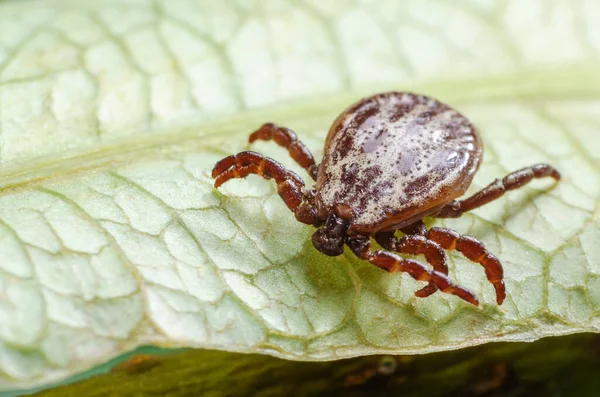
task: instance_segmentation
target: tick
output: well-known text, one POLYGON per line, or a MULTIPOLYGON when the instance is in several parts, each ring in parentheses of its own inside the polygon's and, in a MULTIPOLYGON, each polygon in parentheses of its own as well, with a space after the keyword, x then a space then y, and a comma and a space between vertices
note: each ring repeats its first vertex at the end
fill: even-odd
POLYGON ((487 278, 495 289, 497 305, 501 305, 506 295, 502 264, 479 240, 442 227, 426 228, 422 218, 454 218, 499 198, 507 191, 521 187, 535 178, 551 177, 559 181, 560 173, 548 164, 537 164, 521 169, 493 182, 482 190, 463 200, 456 199, 467 191, 482 160, 483 146, 476 128, 459 112, 430 97, 403 92, 388 92, 364 98, 341 113, 330 128, 325 142, 322 162, 318 166, 312 154, 290 129, 267 123, 250 135, 249 142, 271 139, 288 150, 291 156, 317 183, 309 190, 297 174, 284 168, 279 162, 252 151, 244 151, 218 161, 212 171, 215 188, 233 178, 243 178, 253 173, 276 181, 278 194, 299 222, 312 225, 317 228, 312 237, 313 246, 325 255, 334 256, 342 254, 345 244, 358 257, 388 272, 406 272, 414 279, 428 283, 414 294, 418 297, 427 297, 438 290, 455 295, 474 305, 479 305, 477 297, 469 290, 452 282, 448 276, 446 250, 457 250, 470 260, 483 266, 487 278), (397 254, 423 255, 432 269, 418 261, 401 257, 397 254), (371 237, 384 249, 372 249, 371 237))

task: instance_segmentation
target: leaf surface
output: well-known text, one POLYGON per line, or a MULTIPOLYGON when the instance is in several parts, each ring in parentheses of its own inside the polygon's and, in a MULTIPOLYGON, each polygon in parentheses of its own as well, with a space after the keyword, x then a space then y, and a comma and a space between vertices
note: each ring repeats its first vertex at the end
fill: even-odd
MULTIPOLYGON (((377 353, 426 353, 497 341, 519 341, 599 329, 600 321, 600 68, 600 26, 592 19, 600 10, 596 2, 491 1, 423 2, 302 1, 286 2, 99 1, 91 3, 56 0, 0 3, 0 12, 0 350, 0 388, 26 387, 59 379, 144 344, 199 347, 270 354, 297 360, 326 360, 377 353), (435 96, 459 109, 479 127, 486 146, 485 161, 471 188, 472 192, 513 170, 537 162, 551 162, 565 175, 560 184, 540 180, 460 219, 435 223, 480 238, 504 263, 508 296, 502 308, 495 306, 493 290, 480 267, 451 252, 450 278, 479 294, 484 307, 476 308, 443 293, 419 300, 412 295, 421 285, 403 274, 390 275, 354 258, 349 252, 333 259, 317 252, 310 243, 311 228, 297 223, 278 197, 272 183, 254 177, 233 181, 215 191, 209 172, 217 159, 247 148, 247 134, 267 120, 293 128, 320 159, 325 132, 339 112, 364 95, 387 90, 408 90, 435 96)), ((260 142, 253 148, 277 159, 310 180, 275 143, 260 142)))

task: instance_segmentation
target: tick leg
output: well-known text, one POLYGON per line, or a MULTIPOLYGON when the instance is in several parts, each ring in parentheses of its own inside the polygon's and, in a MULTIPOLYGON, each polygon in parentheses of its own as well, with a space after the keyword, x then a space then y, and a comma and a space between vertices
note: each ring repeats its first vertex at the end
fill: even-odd
POLYGON ((501 263, 493 254, 489 253, 484 245, 473 237, 463 236, 452 230, 446 228, 434 227, 428 231, 423 221, 419 221, 400 230, 404 233, 411 235, 415 234, 422 236, 436 243, 442 248, 448 250, 457 250, 470 260, 480 264, 484 267, 488 280, 493 284, 496 291, 497 301, 499 305, 505 300, 505 287, 503 279, 503 269, 501 263))
POLYGON ((435 242, 444 249, 449 250, 456 250, 462 253, 465 257, 474 262, 480 264, 484 267, 487 279, 491 282, 495 289, 496 293, 497 305, 501 305, 506 296, 504 279, 503 278, 503 269, 501 264, 497 257, 487 251, 486 247, 481 242, 474 238, 469 236, 462 236, 456 232, 447 228, 433 227, 426 234, 427 239, 435 242))
MULTIPOLYGON (((442 247, 434 241, 426 239, 423 235, 419 235, 413 234, 405 236, 400 239, 396 238, 393 232, 381 232, 374 235, 375 240, 383 247, 388 250, 395 251, 402 254, 420 255, 424 255, 428 263, 432 265, 433 269, 438 272, 448 275, 447 257, 442 247)), ((438 289, 435 283, 430 280, 430 283, 414 294, 419 297, 426 297, 436 292, 438 289)))
POLYGON ((249 142, 252 143, 257 140, 273 140, 279 145, 287 149, 290 155, 299 165, 305 169, 314 180, 316 180, 318 169, 313 156, 306 146, 299 140, 294 132, 287 128, 278 126, 272 123, 266 123, 250 135, 249 142))
POLYGON ((407 235, 418 235, 425 236, 427 232, 427 228, 423 221, 421 220, 399 230, 403 233, 407 235))
POLYGON ((413 279, 421 281, 432 282, 443 292, 455 295, 468 302, 476 306, 480 305, 478 300, 474 294, 468 290, 452 283, 448 276, 435 270, 428 270, 426 266, 419 262, 411 259, 404 259, 392 253, 380 250, 376 251, 372 251, 370 241, 368 237, 360 236, 358 237, 348 237, 346 243, 355 254, 360 258, 368 261, 378 267, 391 273, 398 272, 407 272, 413 279))
POLYGON ((272 159, 255 152, 249 151, 245 151, 237 154, 229 156, 217 162, 212 171, 212 176, 215 180, 214 185, 217 188, 229 180, 235 178, 244 178, 250 174, 256 174, 266 179, 272 178, 276 181, 278 193, 290 210, 295 214, 297 219, 304 223, 313 224, 317 222, 316 215, 316 209, 309 203, 303 201, 304 182, 298 175, 291 171, 286 170, 281 164, 272 159))
POLYGON ((441 210, 435 217, 440 218, 453 218, 458 217, 466 212, 482 206, 500 197, 507 191, 519 188, 530 182, 533 178, 540 178, 550 176, 556 180, 560 180, 561 176, 557 170, 551 166, 546 164, 537 164, 514 172, 501 179, 497 179, 485 188, 464 200, 455 200, 444 206, 441 210))

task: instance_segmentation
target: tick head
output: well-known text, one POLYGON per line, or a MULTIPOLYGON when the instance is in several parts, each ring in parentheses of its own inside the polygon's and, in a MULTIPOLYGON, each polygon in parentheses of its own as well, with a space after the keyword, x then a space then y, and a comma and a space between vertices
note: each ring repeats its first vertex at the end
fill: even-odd
POLYGON ((328 256, 337 256, 342 254, 347 230, 348 228, 348 221, 337 215, 335 211, 330 212, 324 225, 315 232, 312 237, 312 242, 316 249, 328 256))
POLYGON ((328 234, 326 227, 321 227, 313 234, 312 238, 312 242, 315 248, 326 255, 331 256, 337 256, 343 254, 344 238, 342 237, 335 237, 328 234))

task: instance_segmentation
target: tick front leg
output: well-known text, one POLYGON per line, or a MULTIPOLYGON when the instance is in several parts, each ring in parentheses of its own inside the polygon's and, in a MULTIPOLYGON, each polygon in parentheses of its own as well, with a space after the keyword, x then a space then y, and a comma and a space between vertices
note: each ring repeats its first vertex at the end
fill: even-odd
POLYGON ((485 188, 464 200, 455 200, 444 207, 441 210, 435 217, 440 218, 452 218, 459 217, 464 213, 484 205, 499 198, 507 191, 516 189, 525 185, 535 178, 552 177, 557 181, 561 179, 560 173, 554 168, 547 164, 537 164, 514 172, 501 179, 497 179, 485 188))
POLYGON ((266 179, 272 178, 276 181, 278 193, 288 208, 295 214, 297 219, 301 222, 309 224, 317 224, 316 210, 312 204, 303 199, 304 182, 298 175, 291 171, 286 170, 281 164, 272 159, 255 152, 249 151, 245 151, 237 154, 229 156, 217 162, 212 171, 212 176, 215 180, 214 185, 217 188, 229 180, 235 178, 244 178, 250 174, 256 174, 266 179))
MULTIPOLYGON (((413 234, 405 236, 400 239, 395 238, 394 232, 381 232, 374 235, 375 240, 383 247, 388 250, 395 251, 402 254, 420 255, 424 255, 428 263, 431 264, 434 270, 444 274, 448 275, 447 257, 442 247, 434 241, 427 240, 423 235, 417 235, 413 234)), ((419 297, 427 297, 439 290, 434 282, 431 282, 426 286, 414 294, 419 297)))
POLYGON ((252 143, 257 140, 273 140, 279 145, 287 149, 290 155, 299 165, 305 169, 315 181, 317 177, 318 167, 315 163, 314 157, 305 145, 299 140, 294 132, 287 128, 278 126, 272 123, 266 123, 250 135, 249 142, 252 143))
POLYGON ((433 241, 440 245, 443 249, 450 250, 456 250, 460 252, 468 259, 483 266, 485 270, 486 277, 495 288, 497 303, 501 305, 506 296, 502 265, 496 256, 488 252, 484 244, 472 237, 468 236, 462 236, 456 232, 447 228, 433 227, 427 233, 425 237, 429 240, 433 241))
POLYGON ((435 284, 437 288, 443 292, 455 295, 477 307, 479 304, 477 297, 470 291, 460 286, 453 284, 446 274, 433 270, 428 270, 425 265, 417 261, 410 259, 404 259, 392 253, 380 250, 372 252, 369 237, 348 237, 346 243, 355 254, 360 258, 368 261, 374 265, 390 273, 401 272, 407 272, 414 280, 429 282, 435 284))

